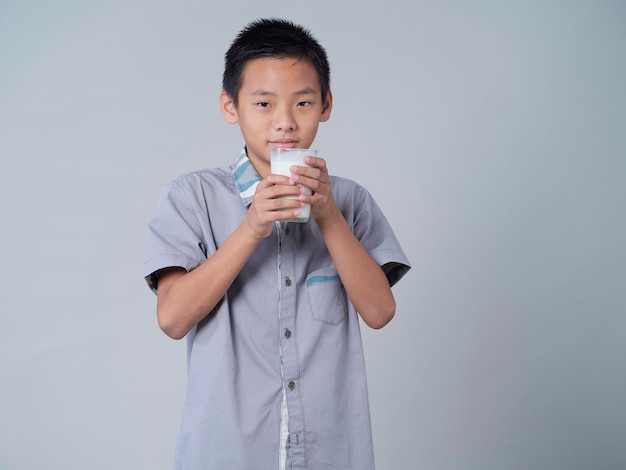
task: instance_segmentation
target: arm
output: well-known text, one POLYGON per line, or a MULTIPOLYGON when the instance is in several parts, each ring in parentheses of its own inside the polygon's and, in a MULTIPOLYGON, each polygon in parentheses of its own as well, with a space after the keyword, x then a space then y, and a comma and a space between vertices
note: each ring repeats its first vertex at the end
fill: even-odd
POLYGON ((160 328, 169 336, 175 339, 181 339, 198 323, 209 314, 225 294, 230 286, 260 242, 271 233, 273 222, 297 216, 298 200, 280 199, 286 195, 298 195, 299 187, 289 183, 286 176, 270 175, 259 184, 253 201, 243 221, 218 249, 204 263, 188 273, 182 268, 166 268, 159 273, 157 296, 157 317, 160 328), (280 211, 288 208, 294 211, 280 211))
POLYGON ((383 328, 395 315, 395 300, 387 278, 383 270, 369 254, 354 235, 335 203, 331 189, 325 162, 322 158, 309 157, 307 163, 315 168, 298 167, 291 179, 309 187, 315 192, 312 196, 301 195, 299 200, 311 203, 311 212, 320 230, 350 300, 366 324, 374 329, 383 328))
POLYGON ((157 317, 160 328, 169 336, 175 339, 181 339, 215 307, 232 283, 253 251, 261 240, 248 231, 246 226, 242 224, 235 230, 219 249, 202 264, 192 271, 188 272, 181 268, 167 268, 160 273, 157 293, 157 317))
POLYGON ((395 313, 395 301, 387 278, 383 270, 363 247, 350 229, 342 214, 337 209, 337 215, 320 220, 316 219, 336 268, 350 300, 367 325, 376 329, 384 327, 393 317, 395 313))

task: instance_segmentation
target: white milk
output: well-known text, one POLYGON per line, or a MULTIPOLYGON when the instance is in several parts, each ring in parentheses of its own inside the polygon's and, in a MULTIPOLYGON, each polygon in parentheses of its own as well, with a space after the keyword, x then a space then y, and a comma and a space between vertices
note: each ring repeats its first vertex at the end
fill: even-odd
MULTIPOLYGON (((317 156, 317 151, 312 149, 277 148, 271 148, 271 174, 291 176, 290 167, 294 166, 302 166, 309 167, 304 162, 304 156, 317 156)), ((296 218, 287 219, 287 221, 304 223, 307 222, 310 216, 310 204, 307 204, 303 207, 299 208, 300 215, 296 218)), ((311 195, 311 190, 305 187, 307 195, 311 195)), ((286 198, 297 199, 297 196, 286 196, 286 198)))

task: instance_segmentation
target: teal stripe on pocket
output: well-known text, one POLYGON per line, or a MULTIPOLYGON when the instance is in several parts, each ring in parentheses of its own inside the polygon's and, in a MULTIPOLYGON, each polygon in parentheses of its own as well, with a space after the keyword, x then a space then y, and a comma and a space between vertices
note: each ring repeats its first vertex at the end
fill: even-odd
POLYGON ((338 275, 329 276, 325 276, 317 275, 319 276, 314 276, 306 280, 307 287, 317 283, 324 282, 340 280, 338 275))

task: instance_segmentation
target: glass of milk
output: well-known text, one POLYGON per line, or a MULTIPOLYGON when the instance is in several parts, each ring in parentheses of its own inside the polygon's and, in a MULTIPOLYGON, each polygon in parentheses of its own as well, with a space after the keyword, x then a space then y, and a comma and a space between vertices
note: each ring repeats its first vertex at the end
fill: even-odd
MULTIPOLYGON (((299 166, 310 167, 304 161, 305 156, 317 156, 317 150, 313 149, 285 148, 279 148, 271 147, 271 174, 291 176, 290 167, 295 166, 299 166)), ((310 203, 299 209, 299 216, 296 218, 287 219, 287 221, 304 223, 307 222, 310 216, 310 203)), ((311 195, 311 190, 305 187, 307 195, 311 195)), ((297 196, 285 196, 286 198, 297 199, 297 196)))

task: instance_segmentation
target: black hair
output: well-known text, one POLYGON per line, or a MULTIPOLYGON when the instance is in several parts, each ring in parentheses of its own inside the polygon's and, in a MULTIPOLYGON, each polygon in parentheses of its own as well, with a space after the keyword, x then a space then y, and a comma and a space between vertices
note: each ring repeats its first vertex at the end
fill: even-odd
POLYGON ((225 56, 225 66, 222 87, 233 101, 236 107, 238 103, 238 94, 242 84, 244 67, 251 60, 261 58, 293 58, 307 61, 313 65, 317 72, 320 80, 322 101, 325 102, 330 86, 330 69, 325 49, 318 42, 308 30, 287 20, 274 18, 257 20, 247 25, 238 35, 230 46, 225 56))

